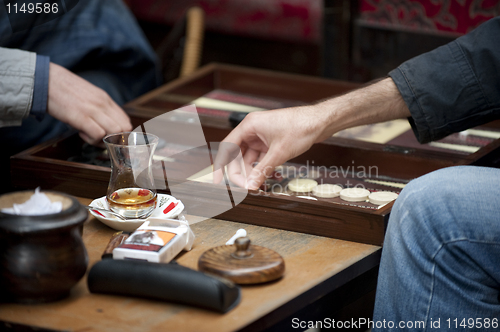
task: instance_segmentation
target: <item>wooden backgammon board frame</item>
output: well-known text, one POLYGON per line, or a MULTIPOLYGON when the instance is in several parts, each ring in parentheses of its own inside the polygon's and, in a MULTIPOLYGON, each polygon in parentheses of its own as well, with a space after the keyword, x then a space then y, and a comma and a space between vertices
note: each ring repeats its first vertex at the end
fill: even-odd
MULTIPOLYGON (((129 103, 125 107, 135 127, 149 119, 182 106, 216 89, 220 89, 249 95, 295 101, 306 104, 346 92, 359 86, 353 83, 218 64, 209 64, 190 76, 173 81, 129 103)), ((266 196, 252 193, 241 203, 234 208, 217 216, 217 218, 377 245, 382 245, 387 221, 392 205, 388 204, 379 209, 365 209, 347 204, 341 205, 277 195, 266 196)), ((471 154, 464 154, 378 144, 342 138, 332 137, 324 142, 315 145, 307 152, 291 161, 298 164, 305 164, 313 159, 316 166, 334 164, 339 167, 349 167, 355 160, 357 165, 376 165, 383 179, 407 181, 437 169, 455 165, 483 164, 491 161, 491 157, 500 145, 500 138, 471 154)), ((51 189, 82 197, 95 198, 105 195, 111 169, 105 167, 85 164, 66 160, 81 149, 82 142, 76 133, 39 145, 11 157, 11 173, 13 185, 18 188, 34 188, 51 189)), ((199 114, 207 141, 216 142, 222 140, 232 129, 227 117, 208 114, 199 114)), ((195 193, 203 200, 211 200, 211 188, 207 183, 206 189, 195 193)), ((491 123, 492 127, 498 128, 498 123, 491 123)))

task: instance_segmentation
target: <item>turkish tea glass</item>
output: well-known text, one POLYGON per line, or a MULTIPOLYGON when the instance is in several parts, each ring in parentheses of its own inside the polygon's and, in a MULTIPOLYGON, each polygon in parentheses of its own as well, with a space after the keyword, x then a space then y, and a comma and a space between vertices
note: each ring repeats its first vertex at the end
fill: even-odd
POLYGON ((152 168, 153 155, 159 140, 157 136, 151 134, 140 132, 121 132, 123 133, 112 134, 107 136, 103 139, 109 154, 111 162, 111 174, 106 197, 110 209, 126 218, 146 218, 152 213, 156 206, 157 194, 154 183, 152 168))

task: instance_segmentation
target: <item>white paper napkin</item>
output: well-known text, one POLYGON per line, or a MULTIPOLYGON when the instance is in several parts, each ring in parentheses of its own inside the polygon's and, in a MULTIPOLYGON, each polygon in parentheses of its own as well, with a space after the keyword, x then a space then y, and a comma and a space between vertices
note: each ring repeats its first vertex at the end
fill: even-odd
POLYGON ((5 213, 19 215, 41 215, 57 213, 62 211, 62 202, 51 202, 49 198, 45 194, 40 192, 39 186, 35 191, 35 192, 28 201, 21 204, 14 204, 12 208, 3 208, 1 212, 5 213))

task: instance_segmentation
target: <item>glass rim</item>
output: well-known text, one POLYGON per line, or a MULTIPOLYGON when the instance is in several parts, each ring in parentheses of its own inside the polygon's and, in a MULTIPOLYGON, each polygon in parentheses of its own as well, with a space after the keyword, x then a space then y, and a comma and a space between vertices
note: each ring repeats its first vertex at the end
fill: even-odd
POLYGON ((145 143, 138 144, 135 146, 146 146, 156 144, 159 142, 159 138, 157 135, 145 132, 125 131, 126 132, 121 132, 109 134, 105 136, 102 140, 106 145, 127 146, 134 146, 131 144, 122 144, 114 142, 110 142, 109 139, 112 137, 127 137, 127 139, 130 135, 134 135, 136 136, 141 135, 144 137, 152 138, 150 139, 145 139, 145 143))

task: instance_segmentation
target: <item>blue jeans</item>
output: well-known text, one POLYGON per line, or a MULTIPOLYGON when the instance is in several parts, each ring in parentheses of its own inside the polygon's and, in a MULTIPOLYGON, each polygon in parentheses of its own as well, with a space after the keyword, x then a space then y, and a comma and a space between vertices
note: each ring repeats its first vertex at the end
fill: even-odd
POLYGON ((500 170, 482 167, 461 166, 439 170, 412 181, 402 191, 391 212, 382 254, 373 322, 375 326, 371 331, 457 331, 461 330, 478 331, 499 330, 500 321, 500 170))
MULTIPOLYGON (((38 54, 50 56, 50 61, 66 68, 104 90, 120 105, 153 89, 161 83, 161 73, 158 59, 131 13, 121 0, 80 0, 76 6, 59 18, 34 27, 30 30, 13 33, 4 10, 0 15, 0 46, 31 51, 38 54)), ((9 155, 59 135, 68 130, 68 126, 49 116, 45 116, 42 123, 31 117, 24 120, 22 126, 0 128, 0 137, 5 143, 0 155, 9 155)))

